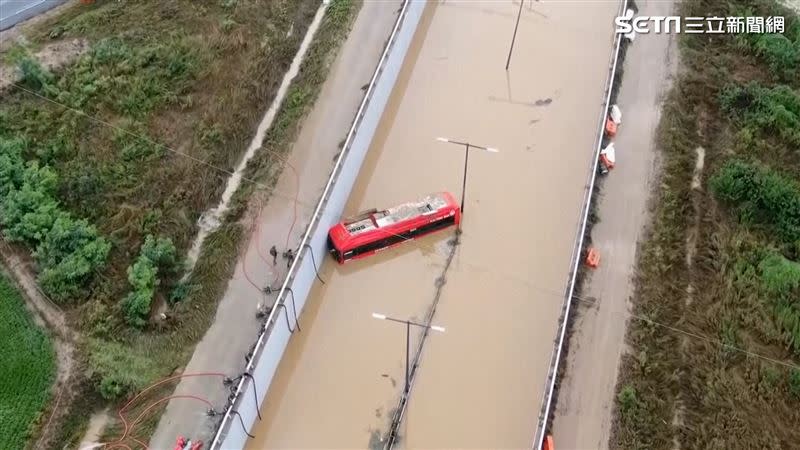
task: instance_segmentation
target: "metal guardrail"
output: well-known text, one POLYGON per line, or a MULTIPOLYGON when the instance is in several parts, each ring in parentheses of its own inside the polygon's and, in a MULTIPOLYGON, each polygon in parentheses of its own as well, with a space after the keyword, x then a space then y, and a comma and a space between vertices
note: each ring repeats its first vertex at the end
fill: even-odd
MULTIPOLYGON (((606 84, 606 98, 602 110, 596 147, 593 157, 582 210, 581 219, 578 227, 575 244, 573 249, 570 279, 566 291, 560 319, 558 340, 553 350, 550 367, 545 382, 548 387, 544 396, 537 430, 532 443, 532 449, 537 450, 542 449, 550 413, 558 370, 565 341, 568 322, 581 257, 589 212, 596 179, 599 154, 602 145, 605 121, 612 93, 620 50, 622 35, 618 33, 606 84)), ((629 0, 621 0, 618 15, 623 15, 628 6, 629 0)))
MULTIPOLYGON (((342 164, 350 149, 354 138, 362 122, 367 108, 373 95, 376 84, 384 70, 387 58, 396 41, 397 34, 407 14, 408 7, 412 0, 405 0, 367 89, 330 176, 300 243, 298 253, 291 266, 278 294, 277 300, 264 325, 252 353, 252 357, 243 371, 250 374, 254 369, 258 359, 281 313, 281 306, 287 313, 286 296, 302 262, 308 253, 310 237, 317 227, 334 185, 339 175, 342 164)), ((252 377, 241 377, 223 418, 218 427, 210 449, 219 448, 224 437, 225 430, 232 425, 236 413, 235 408, 243 398, 242 394, 247 384, 253 382, 252 377)))

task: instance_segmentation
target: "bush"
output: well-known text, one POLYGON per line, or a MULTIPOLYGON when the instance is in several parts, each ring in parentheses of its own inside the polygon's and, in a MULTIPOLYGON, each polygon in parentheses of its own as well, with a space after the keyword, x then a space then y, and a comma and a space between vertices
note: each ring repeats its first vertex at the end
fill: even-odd
POLYGON ((40 269, 39 280, 44 290, 54 298, 63 301, 78 296, 91 274, 103 265, 110 249, 110 244, 98 235, 96 229, 83 220, 74 220, 61 209, 56 199, 57 175, 47 166, 40 167, 36 160, 24 164, 23 153, 25 146, 24 140, 0 139, 0 223, 4 236, 11 241, 23 242, 36 249, 35 254, 40 269))
POLYGON ((731 117, 738 121, 741 126, 745 128, 753 127, 763 132, 776 134, 796 144, 800 142, 800 96, 788 86, 765 87, 756 82, 752 82, 746 85, 730 85, 721 90, 719 97, 721 109, 731 117))
POLYGON ((140 328, 145 326, 151 309, 151 303, 158 281, 156 277, 157 270, 152 261, 145 257, 140 256, 134 264, 127 269, 128 281, 134 289, 126 298, 123 303, 126 321, 131 325, 140 328))
POLYGON ((92 340, 90 344, 90 353, 89 357, 90 369, 90 376, 97 381, 101 395, 108 400, 113 400, 125 397, 129 394, 143 389, 157 374, 153 363, 146 357, 133 353, 130 348, 115 342, 92 340))
POLYGON ((622 415, 627 417, 634 416, 639 406, 639 402, 635 388, 630 385, 625 385, 618 394, 617 398, 622 415))
POLYGON ((800 264, 791 261, 776 253, 771 253, 760 262, 759 268, 763 285, 770 294, 782 298, 789 298, 800 286, 800 264))
POLYGON ((800 397, 800 370, 796 369, 791 369, 789 375, 789 380, 788 384, 790 393, 796 397, 800 397))
POLYGON ((798 50, 789 38, 782 34, 763 34, 757 36, 753 45, 755 52, 766 61, 772 71, 777 74, 782 78, 789 79, 795 74, 800 56, 798 50))
POLYGON ((95 228, 85 220, 74 220, 65 214, 56 219, 51 229, 37 248, 34 254, 40 269, 39 281, 43 289, 56 300, 63 301, 77 297, 81 292, 85 283, 94 272, 103 266, 110 250, 111 245, 103 238, 99 236, 95 228))
POLYGON ((140 250, 141 256, 148 259, 161 270, 166 271, 171 271, 175 269, 177 265, 177 251, 171 239, 169 238, 156 238, 151 235, 145 237, 145 241, 140 250))
POLYGON ((25 145, 23 141, 19 139, 12 140, 0 138, 0 205, 10 191, 21 186, 23 181, 23 174, 25 169, 24 160, 22 155, 25 145))
POLYGON ((148 235, 141 247, 139 256, 134 264, 127 269, 128 280, 133 289, 128 295, 123 302, 126 320, 130 325, 140 328, 146 326, 151 308, 151 303, 160 281, 157 277, 158 271, 167 272, 174 271, 177 265, 176 249, 171 239, 148 235))
POLYGON ((53 76, 34 59, 28 56, 23 56, 18 63, 18 67, 22 75, 21 82, 31 88, 38 91, 43 89, 51 85, 53 81, 53 76))
POLYGON ((739 220, 746 224, 761 224, 775 230, 784 241, 792 245, 800 239, 800 187, 792 180, 766 167, 733 159, 723 166, 711 179, 709 185, 718 198, 732 207, 738 212, 739 220))
POLYGON ((5 236, 12 241, 25 242, 33 246, 44 239, 45 234, 49 231, 56 219, 64 214, 55 199, 56 179, 55 173, 47 167, 39 168, 36 161, 28 164, 17 184, 22 184, 18 187, 12 186, 3 190, 7 191, 5 198, 0 199, 0 222, 3 226, 5 236))
POLYGON ((800 264, 789 260, 776 253, 770 253, 758 265, 761 276, 761 283, 763 288, 770 297, 774 312, 775 320, 783 333, 783 340, 794 348, 795 352, 800 352, 800 305, 797 301, 797 294, 800 287, 800 264))

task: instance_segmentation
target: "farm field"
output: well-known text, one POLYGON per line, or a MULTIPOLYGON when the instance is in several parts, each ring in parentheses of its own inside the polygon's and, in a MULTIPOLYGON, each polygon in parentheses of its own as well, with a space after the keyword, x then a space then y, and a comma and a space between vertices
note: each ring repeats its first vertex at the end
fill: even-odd
POLYGON ((24 448, 31 425, 37 418, 50 394, 50 386, 54 376, 55 365, 53 348, 47 335, 33 321, 19 293, 4 275, 0 274, 0 318, 3 324, 3 330, 0 334, 0 349, 3 349, 3 362, 0 366, 0 440, 5 448, 24 448))
POLYGON ((653 220, 648 237, 639 252, 637 287, 627 338, 631 350, 624 356, 618 385, 616 413, 610 447, 661 449, 684 448, 796 448, 800 433, 796 425, 800 417, 800 195, 800 21, 794 12, 773 0, 699 0, 682 2, 679 12, 681 16, 760 17, 785 17, 785 29, 780 33, 704 35, 680 35, 681 66, 663 112, 658 138, 662 162, 660 183, 656 183, 653 220))

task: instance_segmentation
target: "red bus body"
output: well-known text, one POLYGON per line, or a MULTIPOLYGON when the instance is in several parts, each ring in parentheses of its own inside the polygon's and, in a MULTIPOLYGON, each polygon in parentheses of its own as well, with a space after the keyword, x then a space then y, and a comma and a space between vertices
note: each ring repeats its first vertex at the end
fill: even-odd
POLYGON ((418 201, 407 203, 381 211, 371 210, 336 224, 329 230, 328 241, 329 251, 340 264, 350 260, 362 258, 430 233, 442 230, 459 223, 461 216, 458 204, 449 192, 440 192, 428 196, 418 201))

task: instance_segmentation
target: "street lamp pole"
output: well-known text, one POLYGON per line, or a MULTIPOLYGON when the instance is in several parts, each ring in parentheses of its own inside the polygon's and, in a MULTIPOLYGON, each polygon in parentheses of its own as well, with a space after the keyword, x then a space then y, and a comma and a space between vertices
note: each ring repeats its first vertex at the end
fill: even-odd
POLYGON ((465 197, 467 177, 469 153, 470 149, 479 149, 487 152, 494 153, 500 152, 497 148, 479 146, 468 142, 461 142, 442 137, 436 137, 437 141, 449 143, 457 145, 463 145, 465 148, 465 152, 464 171, 462 181, 461 206, 461 212, 463 213, 465 206, 465 197))
POLYGON ((408 395, 409 391, 410 377, 410 364, 409 360, 410 356, 410 327, 413 325, 421 328, 434 330, 440 332, 445 332, 445 328, 440 326, 432 325, 427 325, 418 323, 408 320, 399 319, 387 316, 386 314, 372 313, 372 318, 391 321, 407 325, 406 326, 405 373, 404 395, 408 395))
POLYGON ((468 160, 470 147, 470 143, 465 143, 465 154, 464 169, 464 173, 462 179, 461 207, 460 207, 462 214, 465 207, 465 199, 466 185, 468 165, 468 160))
POLYGON ((508 71, 516 37, 521 15, 522 9, 525 0, 520 0, 520 5, 513 34, 505 68, 506 71, 508 71))

